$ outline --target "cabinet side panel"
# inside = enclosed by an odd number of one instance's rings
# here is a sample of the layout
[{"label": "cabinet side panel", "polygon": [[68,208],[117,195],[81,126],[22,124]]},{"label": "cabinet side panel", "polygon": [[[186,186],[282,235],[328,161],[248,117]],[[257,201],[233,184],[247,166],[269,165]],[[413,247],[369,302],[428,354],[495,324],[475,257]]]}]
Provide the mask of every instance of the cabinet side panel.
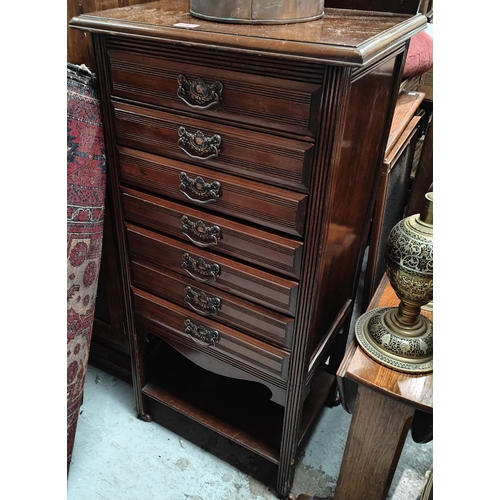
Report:
[{"label": "cabinet side panel", "polygon": [[342,141],[336,143],[340,149],[332,155],[333,168],[325,208],[326,215],[322,239],[320,264],[317,272],[316,283],[318,292],[311,327],[311,347],[313,352],[327,331],[347,299],[354,299],[357,285],[360,264],[369,225],[369,215],[373,201],[375,181],[383,152],[395,100],[396,84],[402,58],[400,54],[390,59],[352,84]]}]

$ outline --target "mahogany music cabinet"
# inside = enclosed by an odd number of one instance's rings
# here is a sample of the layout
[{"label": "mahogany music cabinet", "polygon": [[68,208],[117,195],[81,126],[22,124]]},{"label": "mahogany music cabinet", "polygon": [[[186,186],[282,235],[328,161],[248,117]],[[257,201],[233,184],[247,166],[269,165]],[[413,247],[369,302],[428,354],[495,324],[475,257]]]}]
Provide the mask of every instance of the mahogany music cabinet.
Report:
[{"label": "mahogany music cabinet", "polygon": [[91,33],[100,88],[113,213],[123,286],[125,328],[130,339],[134,391],[139,417],[151,421],[149,403],[152,399],[181,413],[276,464],[278,496],[286,497],[291,490],[297,451],[331,393],[344,350],[373,203],[374,184],[384,153],[410,36],[425,28],[426,18],[421,14],[387,13],[327,8],[321,20],[294,24],[266,25],[215,23],[191,17],[188,0],[175,0],[146,3],[74,17],[69,25]]}]

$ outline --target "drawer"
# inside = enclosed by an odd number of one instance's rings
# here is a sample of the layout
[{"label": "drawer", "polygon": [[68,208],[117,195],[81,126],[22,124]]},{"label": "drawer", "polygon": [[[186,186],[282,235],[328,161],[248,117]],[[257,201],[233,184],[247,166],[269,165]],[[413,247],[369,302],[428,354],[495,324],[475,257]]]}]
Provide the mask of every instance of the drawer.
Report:
[{"label": "drawer", "polygon": [[189,277],[168,270],[162,269],[134,258],[131,263],[132,282],[134,286],[174,303],[183,306],[202,321],[204,317],[209,317],[267,342],[283,347],[290,348],[294,325],[294,319],[237,297],[221,290],[215,290],[209,285],[200,283]]},{"label": "drawer", "polygon": [[[223,120],[235,122],[244,126],[262,127],[281,132],[312,137],[316,134],[321,96],[321,84],[247,73],[243,71],[234,71],[230,69],[231,61],[225,61],[225,68],[209,66],[209,61],[186,57],[184,52],[182,61],[159,56],[155,54],[141,54],[115,49],[108,49],[111,74],[112,96],[164,107],[186,113],[194,113],[217,120]],[[238,56],[238,64],[242,65],[242,56]]]},{"label": "drawer", "polygon": [[112,101],[115,118],[117,144],[124,146],[207,167],[223,172],[232,174],[270,184],[306,192],[309,187],[311,165],[314,153],[314,146],[310,143],[210,122],[198,119]]},{"label": "drawer", "polygon": [[129,221],[192,243],[201,248],[208,248],[215,252],[239,259],[251,264],[256,264],[275,271],[282,272],[295,277],[299,276],[302,251],[302,243],[244,225],[215,215],[147,194],[122,187],[125,217]]},{"label": "drawer", "polygon": [[256,369],[263,374],[267,374],[285,381],[287,380],[289,353],[283,350],[246,335],[236,330],[221,324],[209,318],[200,319],[182,308],[136,288],[132,288],[135,314],[136,321],[142,323],[143,327],[139,329],[139,334],[148,335],[147,323],[161,327],[153,332],[167,342],[171,338],[175,340],[182,338],[194,347],[198,346],[203,351],[239,368],[254,374]]},{"label": "drawer", "polygon": [[308,198],[306,194],[283,189],[222,173],[170,159],[135,150],[119,147],[118,150],[122,183],[158,194],[196,206],[205,207],[212,211],[233,216],[246,221],[295,235],[303,235]]},{"label": "drawer", "polygon": [[156,265],[181,274],[192,277],[197,281],[208,284],[215,289],[223,290],[253,302],[291,315],[295,314],[296,303],[298,290],[298,283],[292,280],[280,277],[196,247],[130,224],[126,224],[127,236],[129,249],[134,258],[138,257]]}]

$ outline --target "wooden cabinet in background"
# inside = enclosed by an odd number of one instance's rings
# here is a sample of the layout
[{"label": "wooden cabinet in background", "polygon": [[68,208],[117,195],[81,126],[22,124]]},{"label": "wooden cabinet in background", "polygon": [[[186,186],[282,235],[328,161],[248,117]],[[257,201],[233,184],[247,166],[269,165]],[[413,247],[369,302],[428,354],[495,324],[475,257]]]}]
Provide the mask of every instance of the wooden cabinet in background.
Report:
[{"label": "wooden cabinet in background", "polygon": [[128,336],[125,329],[124,314],[124,304],[123,287],[121,283],[118,256],[114,232],[112,228],[111,208],[108,196],[104,223],[102,255],[93,326],[92,337],[89,356],[89,363],[127,382],[132,382],[130,353]]},{"label": "wooden cabinet in background", "polygon": [[114,230],[124,297],[124,325],[129,338],[136,406],[140,419],[151,420],[158,404],[169,407],[278,465],[277,494],[287,496],[292,485],[297,452],[335,386],[335,372],[342,359],[374,202],[377,174],[384,154],[410,36],[426,27],[424,15],[326,9],[324,19],[307,23],[268,26],[213,23],[189,16],[189,0],[170,0],[73,18],[71,25],[92,34],[101,93]]},{"label": "wooden cabinet in background", "polygon": [[363,298],[361,308],[362,312],[365,311],[373,295],[385,272],[385,252],[387,240],[391,230],[404,216],[409,197],[411,182],[411,173],[416,145],[421,129],[421,116],[422,111],[420,107],[425,95],[419,92],[408,92],[404,91],[400,93],[397,101],[385,154],[380,171],[375,205],[372,220],[366,269],[364,276]]}]

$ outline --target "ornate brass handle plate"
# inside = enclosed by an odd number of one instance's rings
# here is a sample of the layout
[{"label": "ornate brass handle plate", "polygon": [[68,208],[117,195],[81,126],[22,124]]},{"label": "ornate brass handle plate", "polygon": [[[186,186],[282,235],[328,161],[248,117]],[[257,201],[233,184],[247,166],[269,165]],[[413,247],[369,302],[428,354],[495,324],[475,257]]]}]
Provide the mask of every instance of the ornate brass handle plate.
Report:
[{"label": "ornate brass handle plate", "polygon": [[220,275],[221,269],[219,265],[215,263],[208,263],[201,257],[197,259],[191,257],[189,253],[183,253],[183,260],[181,267],[187,274],[197,281],[205,283],[211,281],[215,282]]},{"label": "ornate brass handle plate", "polygon": [[[210,182],[205,182],[203,178],[200,175],[193,179],[188,176],[185,172],[181,172],[179,176],[181,182],[179,188],[180,191],[191,201],[201,204],[205,204],[217,201],[220,195],[221,184],[217,181]],[[189,192],[197,197],[195,199],[187,193]]]},{"label": "ornate brass handle plate", "polygon": [[[199,220],[195,222],[190,220],[185,214],[181,218],[183,233],[191,242],[200,247],[207,247],[213,245],[217,245],[218,240],[222,238],[220,227],[216,225],[212,226],[207,226],[203,221]],[[188,233],[192,233],[197,239],[195,239]]]},{"label": "ornate brass handle plate", "polygon": [[199,343],[200,339],[204,343],[210,346],[214,346],[219,340],[220,336],[218,330],[211,330],[207,329],[204,325],[200,324],[197,325],[187,318],[184,323],[185,323],[185,333],[194,341]]},{"label": "ornate brass handle plate", "polygon": [[185,127],[181,126],[178,130],[179,137],[178,144],[181,150],[185,152],[191,158],[202,160],[207,160],[218,156],[220,152],[220,147],[222,140],[220,135],[216,134],[211,137],[206,136],[199,130],[193,133],[188,132]]},{"label": "ornate brass handle plate", "polygon": [[218,313],[221,308],[221,299],[215,296],[211,296],[203,291],[196,290],[189,286],[185,286],[185,302],[196,312],[204,316],[215,315]]},{"label": "ornate brass handle plate", "polygon": [[178,86],[177,96],[186,104],[193,109],[208,109],[218,103],[222,100],[222,95],[223,87],[222,83],[218,81],[208,84],[200,77],[193,80],[189,80],[185,76],[181,74],[178,77],[179,88]]}]

